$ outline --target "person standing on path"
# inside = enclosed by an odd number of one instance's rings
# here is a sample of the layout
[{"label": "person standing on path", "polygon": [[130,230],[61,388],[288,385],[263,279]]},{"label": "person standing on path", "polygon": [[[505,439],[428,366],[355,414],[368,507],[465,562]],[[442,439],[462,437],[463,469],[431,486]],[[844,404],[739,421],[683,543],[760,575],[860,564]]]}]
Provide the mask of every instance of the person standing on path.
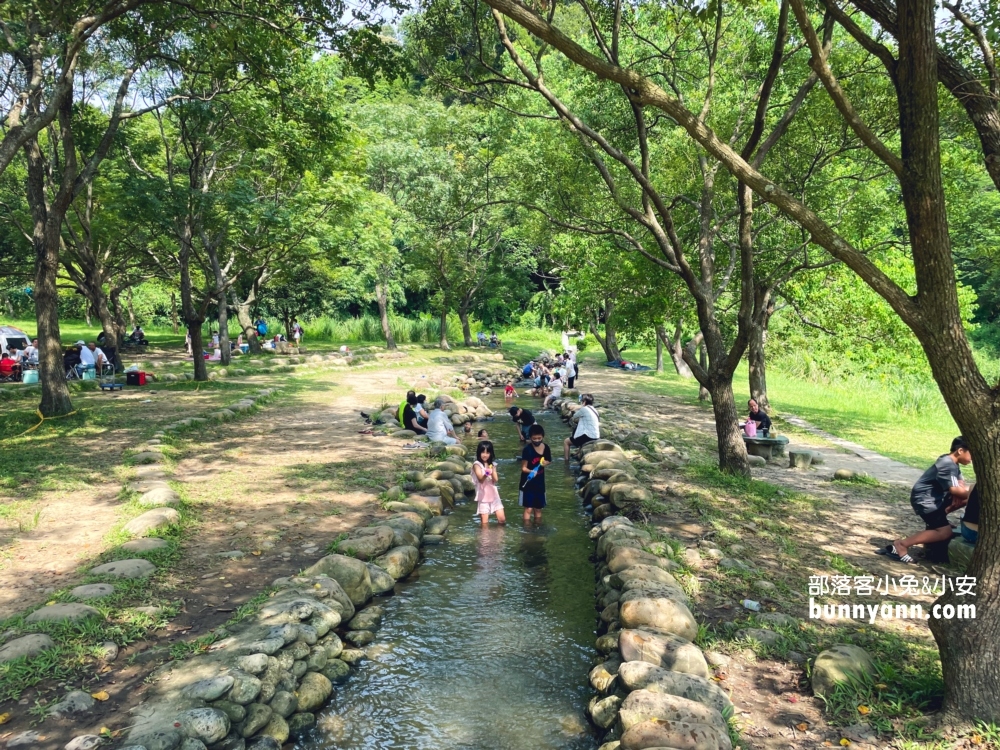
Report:
[{"label": "person standing on path", "polygon": [[519,485],[519,505],[524,508],[523,521],[527,525],[534,515],[535,525],[541,525],[542,510],[546,505],[545,480],[544,466],[553,462],[550,447],[544,443],[544,428],[538,423],[531,425],[529,429],[529,444],[524,447],[521,456],[521,473]]},{"label": "person standing on path", "polygon": [[946,514],[967,505],[971,489],[965,482],[960,467],[972,463],[972,456],[964,437],[958,436],[952,442],[950,452],[939,457],[932,467],[927,469],[912,488],[910,499],[913,510],[925,524],[925,530],[903,539],[899,539],[883,548],[877,549],[876,553],[904,563],[916,562],[908,553],[908,548],[917,544],[928,544],[950,540],[954,533]]},{"label": "person standing on path", "polygon": [[582,407],[576,411],[570,421],[576,420],[577,424],[572,437],[564,439],[564,456],[568,466],[571,446],[578,448],[587,443],[600,438],[599,416],[593,405],[594,399],[592,394],[588,393],[581,396]]},{"label": "person standing on path", "polygon": [[497,488],[498,479],[493,444],[488,440],[482,440],[478,445],[476,451],[477,460],[473,465],[473,472],[476,488],[477,513],[481,519],[481,528],[486,528],[491,514],[495,514],[499,524],[505,525],[505,515],[502,503]]}]

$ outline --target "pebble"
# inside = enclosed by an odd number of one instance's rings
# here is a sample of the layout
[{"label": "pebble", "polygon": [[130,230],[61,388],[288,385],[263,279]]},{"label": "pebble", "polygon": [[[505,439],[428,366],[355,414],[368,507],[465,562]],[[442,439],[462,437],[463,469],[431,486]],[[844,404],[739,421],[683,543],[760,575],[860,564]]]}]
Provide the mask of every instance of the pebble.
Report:
[{"label": "pebble", "polygon": [[49,709],[50,714],[59,718],[63,718],[76,714],[86,713],[93,709],[96,702],[88,693],[79,690],[75,690],[65,695],[63,700],[51,706]]},{"label": "pebble", "polygon": [[117,657],[119,653],[119,646],[112,641],[103,642],[99,648],[100,658],[108,662],[113,662]]},{"label": "pebble", "polygon": [[246,528],[249,524],[243,521],[238,521],[233,524],[233,528],[237,530],[241,530]]}]

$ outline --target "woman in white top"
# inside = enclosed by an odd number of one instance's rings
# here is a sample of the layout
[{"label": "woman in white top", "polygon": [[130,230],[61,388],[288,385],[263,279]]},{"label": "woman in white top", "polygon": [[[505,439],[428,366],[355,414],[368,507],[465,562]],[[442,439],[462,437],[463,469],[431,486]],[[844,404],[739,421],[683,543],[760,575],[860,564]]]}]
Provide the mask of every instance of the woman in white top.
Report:
[{"label": "woman in white top", "polygon": [[434,400],[433,409],[429,414],[427,425],[427,435],[428,439],[434,442],[442,442],[446,444],[454,444],[458,442],[452,425],[446,414],[442,411],[443,401],[440,397]]},{"label": "woman in white top", "polygon": [[555,400],[561,398],[563,384],[560,371],[556,369],[549,384],[551,390],[549,396],[547,396],[543,402],[543,408],[549,408]]},{"label": "woman in white top", "polygon": [[578,422],[572,438],[564,439],[564,449],[565,461],[569,461],[571,447],[579,447],[589,442],[600,438],[599,417],[593,405],[593,395],[588,393],[583,395],[581,399],[582,407],[574,413],[573,419]]}]

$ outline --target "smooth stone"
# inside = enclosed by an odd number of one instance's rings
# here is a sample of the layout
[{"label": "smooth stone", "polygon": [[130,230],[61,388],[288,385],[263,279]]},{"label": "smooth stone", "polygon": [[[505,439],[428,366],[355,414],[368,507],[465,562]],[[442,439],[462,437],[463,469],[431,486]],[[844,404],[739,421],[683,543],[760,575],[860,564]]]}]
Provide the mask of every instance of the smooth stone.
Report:
[{"label": "smooth stone", "polygon": [[116,578],[129,579],[146,578],[156,570],[156,566],[147,560],[139,558],[121,560],[108,563],[95,567],[89,572],[93,575],[104,575]]},{"label": "smooth stone", "polygon": [[187,697],[208,701],[214,701],[222,697],[232,686],[234,682],[234,678],[230,675],[221,675],[214,677],[200,680],[188,686],[184,691]]},{"label": "smooth stone", "polygon": [[622,703],[619,713],[623,728],[627,730],[643,721],[654,720],[669,722],[683,722],[710,726],[720,733],[728,735],[728,727],[722,714],[714,708],[684,697],[640,689],[630,693]]},{"label": "smooth stone", "polygon": [[375,559],[374,563],[388,572],[396,580],[406,577],[416,566],[419,561],[420,554],[416,547],[408,546],[400,546],[392,549],[386,554]]},{"label": "smooth stone", "polygon": [[247,742],[245,750],[281,750],[281,743],[269,736],[258,736]]},{"label": "smooth stone", "polygon": [[849,480],[853,479],[858,475],[854,471],[846,469],[837,469],[833,475],[834,479],[841,480]]},{"label": "smooth stone", "polygon": [[338,543],[336,549],[337,553],[365,561],[378,556],[388,551],[394,542],[395,530],[387,526],[375,526],[356,530],[347,538]]},{"label": "smooth stone", "polygon": [[687,673],[707,678],[709,674],[708,666],[700,649],[691,642],[673,635],[662,635],[649,633],[639,630],[623,629],[619,637],[619,649],[624,661],[643,661],[675,671]]},{"label": "smooth stone", "polygon": [[266,726],[270,721],[273,711],[270,706],[258,703],[252,703],[246,707],[246,717],[237,729],[239,733],[243,738],[248,738],[256,734]]},{"label": "smooth stone", "polygon": [[727,694],[714,682],[704,677],[674,671],[642,661],[629,661],[620,665],[617,671],[618,680],[628,691],[645,690],[679,696],[711,706],[722,714],[733,710],[733,705]]},{"label": "smooth stone", "polygon": [[23,657],[30,657],[55,646],[55,642],[50,636],[43,634],[29,634],[13,640],[0,647],[0,664]]},{"label": "smooth stone", "polygon": [[270,701],[270,706],[272,711],[283,718],[289,716],[297,710],[298,706],[298,699],[295,693],[284,691],[278,691]]},{"label": "smooth stone", "polygon": [[332,682],[322,674],[317,672],[311,672],[304,676],[298,688],[298,710],[302,712],[314,712],[324,705],[332,692]]},{"label": "smooth stone", "polygon": [[162,463],[164,459],[163,455],[159,452],[155,451],[143,451],[132,456],[133,463],[137,465]]},{"label": "smooth stone", "polygon": [[290,736],[297,739],[308,733],[316,724],[316,719],[313,713],[304,712],[294,714],[288,721]]},{"label": "smooth stone", "polygon": [[752,455],[748,455],[747,458],[749,466],[756,468],[761,468],[766,466],[767,462],[765,458],[761,456]]},{"label": "smooth stone", "polygon": [[232,726],[245,720],[247,711],[244,706],[234,702],[226,700],[220,700],[213,703],[213,707],[224,712],[229,718]]},{"label": "smooth stone", "polygon": [[692,642],[698,634],[698,625],[691,612],[683,603],[666,598],[636,598],[620,603],[618,618],[625,629],[652,629],[656,632],[671,633]]},{"label": "smooth stone", "polygon": [[736,637],[740,639],[748,639],[759,643],[767,647],[772,647],[776,646],[783,641],[783,636],[776,632],[769,630],[757,628],[747,628],[737,631]]},{"label": "smooth stone", "polygon": [[34,747],[38,743],[40,744],[43,738],[42,734],[36,730],[28,730],[12,736],[7,739],[6,746],[7,750],[12,750],[15,748]]},{"label": "smooth stone", "polygon": [[323,558],[303,572],[303,576],[317,576],[324,575],[336,581],[348,596],[352,604],[356,607],[365,603],[372,597],[372,589],[370,576],[366,564],[359,560],[339,554],[333,554]]},{"label": "smooth stone", "polygon": [[425,533],[429,535],[444,535],[449,527],[450,523],[450,518],[446,516],[438,516],[428,520],[425,525]]},{"label": "smooth stone", "polygon": [[743,572],[748,572],[753,571],[751,567],[745,563],[734,558],[724,558],[719,561],[718,567],[725,570],[733,570]]},{"label": "smooth stone", "polygon": [[274,714],[268,724],[261,732],[262,735],[272,738],[281,746],[289,739],[289,730],[288,725],[284,718],[278,714]]},{"label": "smooth stone", "polygon": [[777,586],[773,583],[769,581],[765,580],[757,580],[753,582],[753,587],[759,591],[765,592],[769,593],[777,590]]},{"label": "smooth stone", "polygon": [[595,698],[588,707],[591,717],[595,724],[603,729],[609,728],[618,718],[619,710],[622,703],[622,698],[616,695],[612,695],[600,700]]},{"label": "smooth stone", "polygon": [[813,692],[818,695],[831,695],[835,684],[864,677],[877,677],[877,669],[869,654],[862,648],[849,644],[840,644],[821,652],[814,661],[811,677]]},{"label": "smooth stone", "polygon": [[347,623],[347,627],[352,630],[365,630],[376,631],[381,624],[383,613],[375,608],[368,608],[358,613]]},{"label": "smooth stone", "polygon": [[217,553],[216,554],[217,557],[229,559],[241,559],[245,557],[247,553],[243,551],[239,550],[231,550]]},{"label": "smooth stone", "polygon": [[675,570],[681,567],[675,562],[636,548],[628,547],[614,547],[607,555],[608,567],[611,573],[618,573],[636,565],[644,565],[661,568],[668,571]]},{"label": "smooth stone", "polygon": [[130,541],[120,546],[121,550],[134,553],[149,552],[169,547],[169,543],[165,540],[157,538],[143,538]]},{"label": "smooth stone", "polygon": [[221,740],[228,734],[230,727],[229,717],[222,711],[212,708],[196,708],[181,713],[177,720],[181,725],[182,731],[189,737],[200,740],[210,745]]},{"label": "smooth stone", "polygon": [[443,535],[425,534],[419,542],[420,546],[426,546],[439,545],[445,543],[445,538]]},{"label": "smooth stone", "polygon": [[344,649],[339,658],[344,662],[350,665],[354,665],[359,663],[365,659],[366,655],[364,651],[359,649]]},{"label": "smooth stone", "polygon": [[43,607],[31,613],[25,621],[29,623],[40,622],[74,622],[96,616],[100,616],[100,612],[96,609],[87,605],[72,603],[63,603]]},{"label": "smooth stone", "polygon": [[379,596],[393,591],[395,587],[395,579],[386,571],[378,566],[371,563],[366,563],[368,568],[372,591],[373,595]]},{"label": "smooth stone", "polygon": [[242,670],[248,673],[256,675],[264,671],[268,665],[268,655],[261,653],[240,657],[236,662],[237,666]]},{"label": "smooth stone", "polygon": [[343,651],[343,644],[340,638],[336,634],[332,633],[323,639],[322,645],[326,650],[328,659],[337,659]]},{"label": "smooth stone", "polygon": [[138,500],[139,505],[146,507],[154,507],[175,506],[180,504],[181,500],[179,495],[173,490],[168,487],[155,487],[142,494]]},{"label": "smooth stone", "polygon": [[779,627],[786,627],[797,628],[800,622],[794,617],[785,613],[773,612],[767,613],[762,613],[757,615],[757,619],[762,622]]},{"label": "smooth stone", "polygon": [[78,599],[88,600],[101,598],[109,596],[114,593],[115,589],[113,585],[101,583],[96,584],[88,584],[75,587],[70,592],[72,596]]},{"label": "smooth stone", "polygon": [[86,713],[92,710],[97,701],[88,693],[79,690],[75,690],[65,695],[63,699],[49,708],[49,714],[59,718],[65,718],[72,715]]},{"label": "smooth stone", "polygon": [[207,750],[207,746],[201,740],[190,738],[186,738],[181,744],[179,750]]},{"label": "smooth stone", "polygon": [[102,744],[102,738],[97,735],[82,735],[74,738],[64,746],[64,750],[93,750]]},{"label": "smooth stone", "polygon": [[135,536],[141,536],[155,530],[177,524],[180,520],[180,513],[172,508],[165,507],[154,509],[146,512],[128,522],[124,527],[124,531]]},{"label": "smooth stone", "polygon": [[321,672],[325,676],[334,684],[342,683],[348,679],[350,672],[350,666],[345,662],[338,658],[330,658]]},{"label": "smooth stone", "polygon": [[366,630],[353,630],[347,632],[344,637],[349,642],[356,646],[362,647],[368,645],[375,640],[375,636],[373,632]]},{"label": "smooth stone", "polygon": [[715,729],[708,725],[685,722],[675,722],[652,719],[637,724],[622,733],[619,746],[620,750],[639,750],[673,748],[680,750],[732,750],[728,735],[723,739]]},{"label": "smooth stone", "polygon": [[178,747],[183,739],[180,732],[175,729],[170,729],[153,732],[139,737],[129,737],[135,744],[147,750],[173,750]]}]

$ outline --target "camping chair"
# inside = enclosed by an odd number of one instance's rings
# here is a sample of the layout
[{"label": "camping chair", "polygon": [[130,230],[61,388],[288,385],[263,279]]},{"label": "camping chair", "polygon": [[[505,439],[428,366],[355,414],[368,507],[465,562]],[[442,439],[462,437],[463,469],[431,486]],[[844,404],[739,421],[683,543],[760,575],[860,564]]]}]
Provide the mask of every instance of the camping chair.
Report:
[{"label": "camping chair", "polygon": [[484,348],[487,344],[487,340],[486,335],[482,332],[477,332],[477,341],[479,346]]}]

